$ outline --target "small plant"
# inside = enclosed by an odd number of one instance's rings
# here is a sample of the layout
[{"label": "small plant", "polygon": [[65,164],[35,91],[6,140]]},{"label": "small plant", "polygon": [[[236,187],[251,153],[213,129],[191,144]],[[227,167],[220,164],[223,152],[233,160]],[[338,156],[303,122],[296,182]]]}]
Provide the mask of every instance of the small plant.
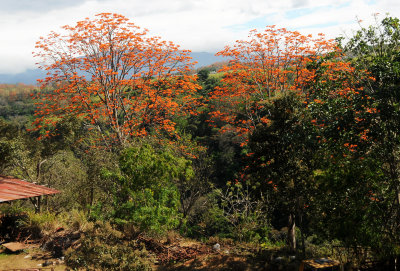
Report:
[{"label": "small plant", "polygon": [[261,201],[255,200],[252,197],[250,189],[247,185],[243,185],[240,183],[233,184],[229,182],[226,191],[218,190],[214,190],[219,201],[223,215],[230,225],[232,232],[232,236],[239,241],[244,241],[259,242],[260,240],[268,235],[269,229],[268,221],[265,210],[263,210],[263,204]]},{"label": "small plant", "polygon": [[92,227],[92,223],[88,221],[87,215],[82,210],[72,209],[72,210],[66,213],[62,213],[60,216],[60,220],[64,222],[64,223],[67,227],[68,228],[74,231],[86,231]]},{"label": "small plant", "polygon": [[25,217],[20,220],[21,226],[21,230],[24,230],[30,233],[31,238],[40,238],[44,233],[53,231],[60,225],[56,218],[55,214],[47,212],[36,213],[32,211],[27,211]]}]

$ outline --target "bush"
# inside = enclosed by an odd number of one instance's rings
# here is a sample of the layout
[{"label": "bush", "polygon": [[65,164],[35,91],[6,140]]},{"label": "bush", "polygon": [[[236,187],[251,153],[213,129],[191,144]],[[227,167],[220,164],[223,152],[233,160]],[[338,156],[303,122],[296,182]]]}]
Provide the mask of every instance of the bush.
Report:
[{"label": "bush", "polygon": [[264,205],[262,201],[254,200],[250,194],[249,188],[239,183],[233,184],[228,183],[226,190],[216,189],[208,195],[207,203],[204,208],[198,209],[199,215],[191,221],[192,226],[190,227],[192,235],[198,234],[202,234],[206,236],[210,236],[217,235],[221,237],[227,237],[232,238],[238,241],[257,242],[267,238],[270,229],[266,213],[263,207]]},{"label": "bush", "polygon": [[17,239],[17,237],[27,237],[30,233],[26,231],[21,232],[22,222],[28,219],[27,218],[26,210],[19,205],[5,205],[3,204],[0,208],[0,239],[8,241],[12,241]]},{"label": "bush", "polygon": [[71,249],[67,250],[65,258],[65,263],[68,267],[76,270],[80,269],[93,270],[152,270],[151,265],[152,259],[144,248],[139,246],[135,241],[123,241],[123,233],[115,229],[108,223],[98,222],[91,231],[86,232],[84,237],[81,241],[81,246],[76,250]]},{"label": "bush", "polygon": [[156,193],[151,189],[147,188],[143,191],[131,192],[129,201],[116,205],[115,212],[116,222],[119,224],[124,224],[133,222],[138,226],[141,231],[146,231],[152,234],[162,234],[169,230],[177,227],[180,221],[181,216],[178,212],[179,202],[179,196],[177,190],[173,187],[168,187],[162,188]]},{"label": "bush", "polygon": [[187,222],[183,231],[187,236],[194,238],[200,238],[213,236],[217,235],[221,237],[232,237],[231,233],[232,231],[231,226],[227,218],[224,214],[223,209],[221,209],[218,203],[218,199],[215,193],[210,193],[197,201],[193,208],[192,214],[189,218]]},{"label": "bush", "polygon": [[88,219],[87,215],[83,210],[73,209],[71,211],[62,213],[59,215],[58,220],[64,224],[64,226],[74,231],[86,231],[92,228],[92,224]]},{"label": "bush", "polygon": [[20,222],[21,224],[21,230],[29,232],[31,234],[31,238],[41,238],[44,232],[51,232],[55,230],[59,225],[59,223],[56,218],[55,214],[47,212],[36,213],[32,211],[26,211],[26,217],[22,218]]},{"label": "bush", "polygon": [[180,197],[176,184],[179,179],[192,178],[193,174],[191,162],[181,157],[176,156],[166,149],[158,150],[147,144],[124,149],[119,160],[119,172],[104,172],[104,177],[110,179],[114,180],[115,186],[114,210],[113,215],[115,220],[118,224],[135,223],[140,230],[145,231],[151,234],[162,234],[169,230],[177,227],[182,220],[182,216],[179,212],[180,202]]}]

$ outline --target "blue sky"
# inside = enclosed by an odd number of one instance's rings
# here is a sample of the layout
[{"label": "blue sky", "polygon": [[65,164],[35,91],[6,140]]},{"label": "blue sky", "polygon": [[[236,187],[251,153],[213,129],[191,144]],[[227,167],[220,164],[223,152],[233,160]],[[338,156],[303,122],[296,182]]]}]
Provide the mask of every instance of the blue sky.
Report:
[{"label": "blue sky", "polygon": [[246,39],[249,29],[262,29],[267,25],[275,25],[308,34],[324,33],[331,38],[341,35],[351,35],[351,31],[358,29],[357,18],[362,19],[365,26],[373,22],[373,14],[378,12],[383,16],[388,12],[395,17],[400,17],[400,0],[394,0],[317,0],[245,0],[94,0],[0,0],[0,30],[2,34],[0,38],[0,73],[18,73],[35,68],[35,60],[31,55],[38,37],[47,35],[51,31],[59,31],[61,26],[66,24],[73,25],[75,22],[102,12],[112,12],[124,15],[141,27],[150,29],[151,33],[180,44],[182,48],[197,51],[215,52],[238,39]]}]

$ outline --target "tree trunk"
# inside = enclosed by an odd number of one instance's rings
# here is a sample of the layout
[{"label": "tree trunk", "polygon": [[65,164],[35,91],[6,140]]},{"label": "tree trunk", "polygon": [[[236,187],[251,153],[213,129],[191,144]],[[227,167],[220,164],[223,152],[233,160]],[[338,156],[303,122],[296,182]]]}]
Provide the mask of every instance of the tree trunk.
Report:
[{"label": "tree trunk", "polygon": [[304,228],[303,221],[303,215],[301,212],[299,219],[299,226],[301,230],[300,233],[301,242],[302,258],[305,259],[305,237],[302,229]]},{"label": "tree trunk", "polygon": [[296,230],[295,219],[295,214],[291,213],[288,218],[288,243],[289,249],[291,252],[295,252],[296,250],[296,235],[295,228]]}]

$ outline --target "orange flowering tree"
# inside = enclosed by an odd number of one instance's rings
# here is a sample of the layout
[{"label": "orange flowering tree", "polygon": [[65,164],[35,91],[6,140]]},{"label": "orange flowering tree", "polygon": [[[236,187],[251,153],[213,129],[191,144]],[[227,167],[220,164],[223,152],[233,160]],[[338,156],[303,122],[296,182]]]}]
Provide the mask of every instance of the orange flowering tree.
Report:
[{"label": "orange flowering tree", "polygon": [[144,136],[150,133],[174,134],[175,128],[174,118],[183,115],[193,113],[197,102],[195,95],[199,87],[188,73],[191,66],[189,51],[181,50],[174,43],[165,41],[158,37],[150,37],[147,30],[142,30],[123,16],[117,14],[103,13],[92,19],[87,18],[73,26],[62,26],[63,33],[52,32],[45,38],[41,37],[36,46],[37,50],[34,55],[40,59],[40,67],[48,72],[45,80],[39,80],[42,90],[37,94],[36,129],[46,129],[45,136],[51,135],[50,128],[67,115],[74,115],[85,120],[90,128],[98,131],[105,141],[124,146],[132,137]]},{"label": "orange flowering tree", "polygon": [[229,64],[222,70],[225,74],[222,80],[222,86],[216,88],[211,97],[211,103],[213,107],[212,120],[225,131],[236,133],[237,142],[249,150],[249,158],[241,178],[251,181],[271,196],[284,215],[288,215],[288,244],[291,249],[296,249],[295,227],[297,218],[305,215],[305,206],[310,206],[313,193],[316,186],[312,179],[314,173],[329,157],[318,157],[319,153],[339,155],[355,152],[359,141],[364,139],[367,126],[364,117],[369,109],[363,101],[368,98],[364,93],[359,77],[364,76],[362,72],[357,72],[350,62],[346,60],[334,41],[325,39],[322,34],[315,38],[272,26],[261,32],[251,31],[247,41],[239,41],[217,54],[230,58]]},{"label": "orange flowering tree", "polygon": [[264,101],[288,91],[305,92],[305,87],[314,80],[315,70],[309,69],[309,64],[316,62],[322,57],[336,48],[335,43],[331,40],[326,40],[321,33],[318,38],[314,38],[310,35],[306,36],[296,31],[290,31],[284,28],[279,29],[269,25],[262,33],[255,30],[250,31],[249,39],[237,41],[233,46],[228,46],[217,54],[230,59],[229,64],[222,69],[225,74],[222,80],[223,86],[216,88],[211,97],[214,108],[212,115],[213,120],[227,125],[225,130],[236,130],[243,145],[246,140],[246,134],[252,131],[260,123],[268,123],[268,116],[262,114]]}]

